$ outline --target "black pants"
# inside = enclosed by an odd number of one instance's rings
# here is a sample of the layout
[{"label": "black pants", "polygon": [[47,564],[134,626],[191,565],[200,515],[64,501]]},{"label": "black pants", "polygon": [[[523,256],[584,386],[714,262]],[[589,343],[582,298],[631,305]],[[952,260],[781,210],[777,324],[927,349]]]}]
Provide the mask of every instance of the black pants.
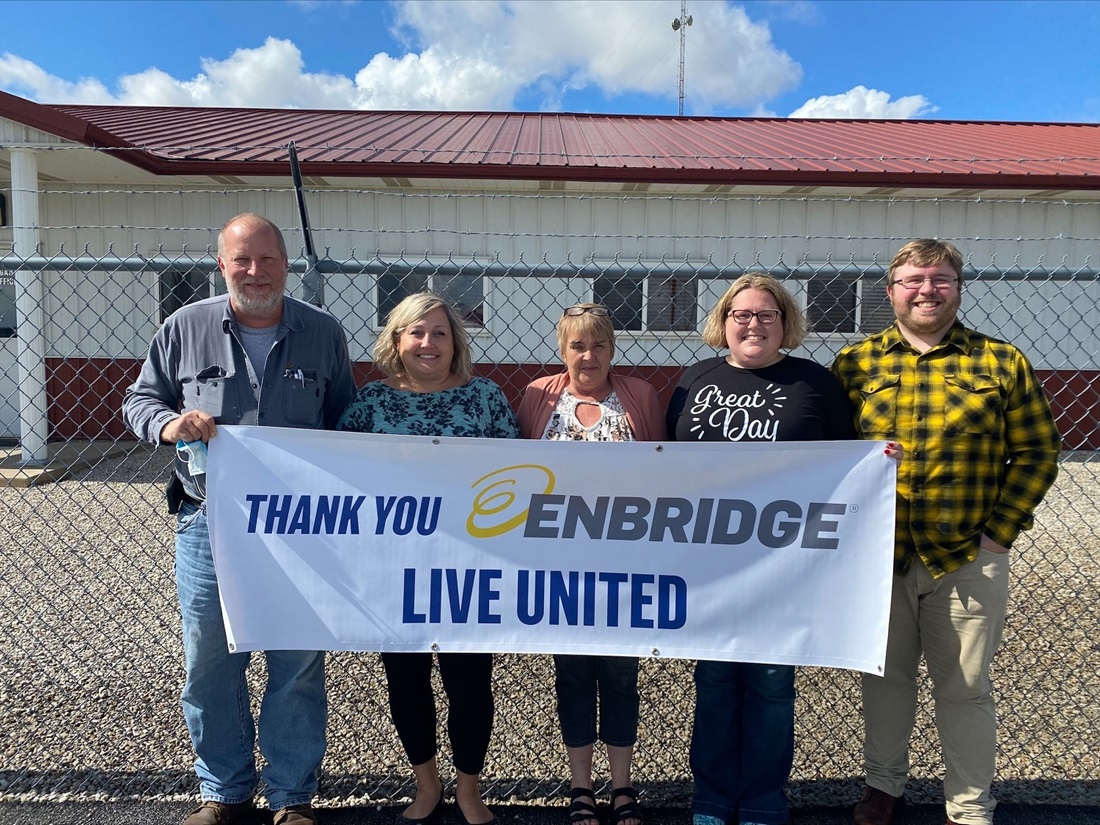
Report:
[{"label": "black pants", "polygon": [[612,747],[630,747],[636,743],[639,718],[638,659],[630,657],[583,655],[554,655],[558,715],[564,744],[572,749],[592,745],[597,739]]},{"label": "black pants", "polygon": [[[494,706],[491,682],[493,662],[492,654],[474,653],[439,653],[438,660],[443,686],[449,702],[447,730],[456,769],[467,774],[480,774],[484,766],[493,724]],[[431,683],[432,653],[382,653],[381,657],[386,671],[391,716],[410,763],[415,766],[429,761],[436,756],[436,708]]]}]

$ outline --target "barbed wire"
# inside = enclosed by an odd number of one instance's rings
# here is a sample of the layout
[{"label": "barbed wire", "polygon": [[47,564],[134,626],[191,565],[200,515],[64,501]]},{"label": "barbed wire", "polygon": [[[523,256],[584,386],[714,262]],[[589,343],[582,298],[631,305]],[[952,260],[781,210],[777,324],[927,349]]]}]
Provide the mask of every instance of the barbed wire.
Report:
[{"label": "barbed wire", "polygon": [[[588,239],[593,240],[610,239],[636,241],[686,241],[699,240],[722,241],[754,241],[760,243],[790,240],[814,241],[819,240],[850,242],[865,241],[902,241],[911,239],[909,234],[880,235],[768,233],[764,234],[616,233],[574,233],[545,231],[529,232],[514,232],[479,230],[462,230],[436,227],[406,228],[397,229],[380,226],[368,228],[344,227],[311,227],[312,233],[410,235],[448,235],[458,237],[485,237],[509,239],[528,238],[542,238],[560,240]],[[120,230],[158,232],[219,232],[221,227],[191,227],[160,225],[126,225],[67,224],[63,225],[15,225],[15,228],[45,230],[116,231]],[[1060,234],[1044,236],[991,236],[937,235],[937,239],[955,242],[1006,242],[1095,241],[1095,237]],[[297,226],[283,228],[289,231],[297,231]]]},{"label": "barbed wire", "polygon": [[[456,191],[440,192],[395,190],[391,188],[306,187],[306,191],[319,195],[330,194],[409,199],[434,199],[574,201],[655,202],[686,200],[695,203],[847,203],[901,205],[928,204],[951,206],[988,203],[1046,206],[1057,205],[1068,208],[1100,206],[1099,199],[1072,200],[1065,198],[1063,193],[1049,197],[999,197],[986,194],[978,196],[883,196],[876,194],[819,195],[679,193],[566,193],[550,191],[529,192],[517,191],[508,192]],[[293,185],[266,187],[164,189],[160,188],[94,189],[25,189],[12,186],[10,191],[32,193],[42,196],[89,196],[112,195],[139,196],[148,195],[167,196],[263,194],[286,194],[294,192]]]},{"label": "barbed wire", "polygon": [[[715,261],[713,256],[672,258],[666,254],[656,256],[616,254],[609,258],[589,254],[581,261],[566,259],[552,263],[545,254],[535,262],[529,262],[521,252],[516,260],[502,262],[499,251],[490,255],[410,254],[404,249],[391,254],[376,250],[361,258],[354,247],[345,258],[332,258],[328,252],[314,264],[303,253],[289,261],[289,271],[301,274],[313,268],[324,274],[384,273],[393,269],[422,271],[446,276],[464,273],[490,276],[515,275],[526,277],[601,277],[616,271],[679,274],[686,272],[693,277],[723,276],[753,268],[784,269],[793,273],[874,276],[883,274],[889,255],[876,254],[858,259],[855,254],[812,256],[806,252],[789,253],[783,250],[768,255],[760,250]],[[130,257],[121,257],[112,251],[96,256],[84,245],[83,254],[75,257],[65,252],[63,243],[56,256],[46,256],[38,248],[33,255],[0,254],[0,274],[21,271],[136,273],[150,271],[173,272],[217,272],[215,252],[209,245],[202,252],[166,251],[160,246],[153,254],[142,254],[136,247]],[[1088,257],[1082,264],[1069,264],[1067,255],[1049,266],[1042,254],[1026,261],[1017,253],[1008,263],[994,252],[985,260],[968,253],[963,264],[972,277],[992,273],[996,278],[1088,282],[1100,280],[1100,270],[1094,270]]]}]

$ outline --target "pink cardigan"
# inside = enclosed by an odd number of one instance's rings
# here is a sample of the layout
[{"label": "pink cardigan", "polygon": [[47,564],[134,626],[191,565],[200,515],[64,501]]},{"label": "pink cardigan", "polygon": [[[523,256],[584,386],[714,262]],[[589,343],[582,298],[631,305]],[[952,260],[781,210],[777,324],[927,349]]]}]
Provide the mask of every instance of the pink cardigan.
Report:
[{"label": "pink cardigan", "polygon": [[[666,439],[665,419],[656,390],[647,382],[638,378],[617,375],[612,371],[609,375],[611,385],[622,404],[628,421],[635,438],[640,441],[660,441]],[[517,414],[522,436],[526,438],[540,438],[556,406],[562,392],[569,383],[568,372],[536,379],[526,387]]]}]

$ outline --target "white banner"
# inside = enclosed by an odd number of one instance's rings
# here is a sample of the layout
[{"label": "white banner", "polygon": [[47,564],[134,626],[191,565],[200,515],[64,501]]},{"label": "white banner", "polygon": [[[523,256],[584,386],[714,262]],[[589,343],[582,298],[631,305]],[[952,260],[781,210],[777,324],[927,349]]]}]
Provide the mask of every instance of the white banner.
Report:
[{"label": "white banner", "polygon": [[235,650],[283,649],[572,653],[674,657],[839,667],[880,673],[885,657],[894,536],[895,462],[883,455],[884,442],[730,443],[584,443],[373,435],[276,428],[223,426],[209,445],[208,498],[211,537],[230,647]]}]

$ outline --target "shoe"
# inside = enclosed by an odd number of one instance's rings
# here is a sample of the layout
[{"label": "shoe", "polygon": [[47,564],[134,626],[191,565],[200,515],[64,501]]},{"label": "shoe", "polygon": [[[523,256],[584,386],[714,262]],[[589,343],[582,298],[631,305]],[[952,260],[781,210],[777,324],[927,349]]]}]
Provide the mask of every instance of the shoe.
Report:
[{"label": "shoe", "polygon": [[[644,819],[641,807],[637,804],[637,792],[634,787],[614,788],[611,793],[613,821],[614,825],[621,825],[635,819],[640,825],[644,825]],[[614,805],[615,797],[626,796],[631,800],[616,807]]]},{"label": "shoe", "polygon": [[273,825],[317,825],[318,820],[316,814],[311,805],[307,804],[289,806],[274,812],[274,816]]},{"label": "shoe", "polygon": [[[473,825],[469,823],[461,809],[461,807],[456,803],[456,808],[458,819],[461,825]],[[498,818],[494,815],[487,823],[478,823],[478,825],[499,825]]]},{"label": "shoe", "polygon": [[714,816],[702,814],[694,814],[692,819],[693,825],[726,825],[726,821],[724,819]]},{"label": "shoe", "polygon": [[445,799],[444,793],[441,789],[439,800],[430,813],[425,817],[415,819],[404,816],[404,814],[399,814],[396,820],[396,825],[436,825],[442,817],[444,809]]},{"label": "shoe", "polygon": [[903,797],[895,797],[885,792],[865,785],[862,799],[855,806],[853,814],[853,825],[892,825],[896,814],[903,804]]},{"label": "shoe", "polygon": [[182,825],[242,825],[253,821],[253,816],[256,810],[251,800],[239,803],[228,803],[212,800],[203,800],[199,806],[187,815]]},{"label": "shoe", "polygon": [[589,821],[599,822],[599,817],[597,812],[595,795],[591,788],[584,788],[576,787],[569,790],[570,803],[567,810],[567,822],[571,825],[577,825]]}]

